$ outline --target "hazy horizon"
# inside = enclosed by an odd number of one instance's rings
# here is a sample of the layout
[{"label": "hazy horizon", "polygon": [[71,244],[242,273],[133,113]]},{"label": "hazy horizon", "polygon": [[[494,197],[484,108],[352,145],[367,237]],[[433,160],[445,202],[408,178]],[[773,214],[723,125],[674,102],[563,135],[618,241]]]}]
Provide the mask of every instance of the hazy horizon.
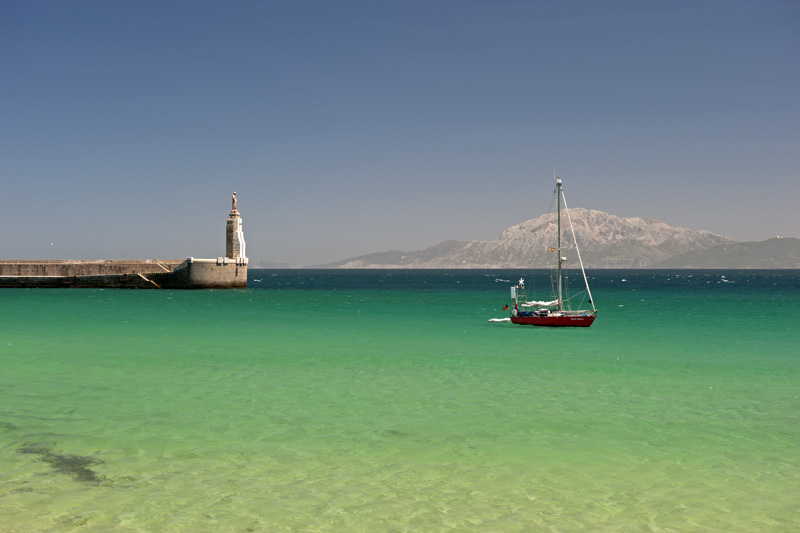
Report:
[{"label": "hazy horizon", "polygon": [[0,65],[5,75],[0,91],[0,173],[4,190],[0,200],[2,259],[94,259],[215,257],[224,254],[224,231],[231,193],[237,190],[249,257],[305,265],[322,264],[385,250],[417,251],[446,240],[491,240],[508,227],[543,214],[550,200],[554,167],[563,180],[570,206],[659,220],[672,226],[711,231],[742,242],[800,236],[800,149],[799,3],[790,1],[566,2],[323,2],[64,2],[4,2],[0,8]]}]

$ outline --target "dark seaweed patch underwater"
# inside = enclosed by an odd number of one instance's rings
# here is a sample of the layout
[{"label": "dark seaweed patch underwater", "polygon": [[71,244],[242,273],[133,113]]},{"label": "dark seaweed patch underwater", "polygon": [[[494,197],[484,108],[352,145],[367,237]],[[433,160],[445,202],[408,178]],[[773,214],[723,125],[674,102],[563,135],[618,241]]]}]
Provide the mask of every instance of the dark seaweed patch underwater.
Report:
[{"label": "dark seaweed patch underwater", "polygon": [[48,449],[31,446],[28,446],[18,449],[19,453],[38,455],[41,461],[48,463],[56,472],[70,475],[75,479],[79,481],[92,482],[100,482],[106,478],[93,470],[89,466],[103,463],[103,461],[95,458],[83,456],[67,454],[58,454]]}]

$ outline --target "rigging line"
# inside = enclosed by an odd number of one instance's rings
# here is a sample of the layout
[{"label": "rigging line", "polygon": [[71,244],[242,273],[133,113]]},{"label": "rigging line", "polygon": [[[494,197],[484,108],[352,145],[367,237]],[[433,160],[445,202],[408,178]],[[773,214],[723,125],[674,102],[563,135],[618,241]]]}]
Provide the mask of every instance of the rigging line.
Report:
[{"label": "rigging line", "polygon": [[[549,202],[546,210],[542,213],[547,214],[555,214],[555,203],[557,200],[557,196],[555,188],[550,196]],[[554,174],[554,183],[557,178]]]},{"label": "rigging line", "polygon": [[562,196],[564,203],[565,210],[566,212],[576,249],[587,292],[588,293],[590,302],[594,311],[596,310],[589,286],[578,246],[576,237],[569,213],[566,200],[562,189]]}]

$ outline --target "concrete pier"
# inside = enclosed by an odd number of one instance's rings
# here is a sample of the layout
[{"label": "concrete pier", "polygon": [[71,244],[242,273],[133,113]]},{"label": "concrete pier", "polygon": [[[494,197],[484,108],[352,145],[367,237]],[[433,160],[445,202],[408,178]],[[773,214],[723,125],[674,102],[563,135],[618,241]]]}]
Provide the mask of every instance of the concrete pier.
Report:
[{"label": "concrete pier", "polygon": [[85,288],[214,289],[242,288],[247,286],[247,260],[241,217],[237,209],[236,193],[233,194],[233,207],[226,222],[226,256],[213,259],[199,259],[195,258],[160,260],[149,259],[143,260],[0,260],[0,288]]}]

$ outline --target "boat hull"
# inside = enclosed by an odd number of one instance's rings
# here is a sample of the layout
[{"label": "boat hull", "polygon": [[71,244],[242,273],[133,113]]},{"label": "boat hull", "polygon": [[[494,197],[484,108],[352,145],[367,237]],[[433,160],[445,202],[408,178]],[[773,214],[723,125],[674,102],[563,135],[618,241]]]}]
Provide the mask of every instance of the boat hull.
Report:
[{"label": "boat hull", "polygon": [[522,325],[558,327],[590,327],[596,318],[596,314],[592,315],[562,316],[511,316],[511,323]]}]

